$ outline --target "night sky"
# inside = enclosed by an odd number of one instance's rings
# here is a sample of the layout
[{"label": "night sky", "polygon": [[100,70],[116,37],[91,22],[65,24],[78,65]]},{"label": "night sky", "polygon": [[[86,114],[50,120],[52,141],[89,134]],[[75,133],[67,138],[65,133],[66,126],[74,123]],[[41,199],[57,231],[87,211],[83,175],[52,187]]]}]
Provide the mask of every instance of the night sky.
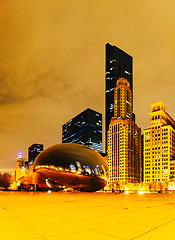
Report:
[{"label": "night sky", "polygon": [[149,127],[149,120],[150,104],[160,101],[164,102],[170,115],[175,119],[175,16],[174,12],[175,6],[175,1],[153,0],[78,0],[0,0],[0,7],[0,169],[15,169],[18,151],[22,153],[27,160],[27,148],[34,143],[42,143],[46,147],[61,142],[61,126],[70,119],[89,107],[104,114],[105,88],[105,46],[107,42],[120,48],[132,56],[134,61],[134,109],[137,125],[143,129]]}]

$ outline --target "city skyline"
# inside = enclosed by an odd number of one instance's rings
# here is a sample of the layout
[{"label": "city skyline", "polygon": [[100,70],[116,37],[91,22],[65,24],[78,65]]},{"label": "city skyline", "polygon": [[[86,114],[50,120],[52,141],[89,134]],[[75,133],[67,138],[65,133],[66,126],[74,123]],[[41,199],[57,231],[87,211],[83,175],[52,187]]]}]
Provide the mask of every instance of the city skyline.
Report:
[{"label": "city skyline", "polygon": [[87,108],[91,108],[102,113],[104,123],[105,81],[105,46],[107,42],[118,47],[132,56],[134,61],[133,77],[134,103],[134,111],[137,123],[142,129],[149,127],[149,120],[150,104],[161,101],[165,103],[171,116],[175,119],[173,90],[175,83],[173,77],[175,48],[174,43],[174,35],[172,31],[175,21],[173,10],[175,4],[171,1],[169,5],[156,1],[149,3],[145,1],[131,3],[127,1],[120,3],[116,1],[101,2],[97,1],[86,1],[82,3],[75,1],[67,7],[68,1],[61,1],[52,3],[48,1],[26,2],[20,0],[16,3],[12,1],[8,2],[2,1],[0,15],[2,21],[0,31],[1,36],[0,77],[0,159],[0,169],[15,168],[18,151],[22,152],[25,159],[27,159],[27,149],[33,142],[41,142],[47,147],[57,143],[61,143],[61,125]]}]

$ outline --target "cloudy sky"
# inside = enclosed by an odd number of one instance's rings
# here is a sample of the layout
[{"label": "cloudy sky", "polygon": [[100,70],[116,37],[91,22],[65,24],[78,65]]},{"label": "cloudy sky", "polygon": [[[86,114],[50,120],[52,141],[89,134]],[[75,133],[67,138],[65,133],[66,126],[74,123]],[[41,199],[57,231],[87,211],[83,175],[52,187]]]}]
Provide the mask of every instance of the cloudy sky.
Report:
[{"label": "cloudy sky", "polygon": [[175,2],[170,0],[65,0],[0,0],[0,7],[0,170],[16,168],[16,159],[18,152],[22,152],[27,160],[27,148],[34,143],[43,143],[46,147],[61,142],[61,125],[88,107],[104,114],[105,70],[105,46],[107,42],[124,50],[134,58],[134,109],[137,124],[143,129],[149,127],[149,120],[150,104],[160,101],[164,102],[170,115],[175,119],[175,16],[174,12]]}]

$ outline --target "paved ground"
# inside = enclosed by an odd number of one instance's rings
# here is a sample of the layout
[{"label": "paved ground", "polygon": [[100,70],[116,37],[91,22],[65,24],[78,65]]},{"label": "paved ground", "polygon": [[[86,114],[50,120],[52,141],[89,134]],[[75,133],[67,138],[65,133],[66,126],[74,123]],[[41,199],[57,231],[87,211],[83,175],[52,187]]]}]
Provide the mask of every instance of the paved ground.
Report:
[{"label": "paved ground", "polygon": [[127,195],[123,194],[101,193],[33,193],[11,192],[0,192],[0,239],[4,240],[9,239],[25,240],[32,239],[38,240],[43,239],[51,240],[58,239],[58,240],[67,239],[76,240],[81,239],[110,240],[114,239],[121,240],[131,239],[142,240],[158,240],[165,239],[163,240],[175,239],[175,194],[133,194]]}]

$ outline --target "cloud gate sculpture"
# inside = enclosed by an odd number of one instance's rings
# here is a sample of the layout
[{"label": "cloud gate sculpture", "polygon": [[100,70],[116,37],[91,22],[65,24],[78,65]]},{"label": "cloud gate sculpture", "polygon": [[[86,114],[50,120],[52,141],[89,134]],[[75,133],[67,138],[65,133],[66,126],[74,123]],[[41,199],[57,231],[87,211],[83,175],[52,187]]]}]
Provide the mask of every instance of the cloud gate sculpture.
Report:
[{"label": "cloud gate sculpture", "polygon": [[44,186],[49,189],[55,189],[59,190],[68,188],[81,191],[85,191],[90,192],[97,191],[101,189],[106,185],[107,181],[107,177],[108,171],[106,162],[101,155],[94,150],[90,148],[83,145],[71,143],[62,143],[64,144],[59,144],[49,147],[39,154],[34,163],[34,175],[35,183],[39,186]]}]

